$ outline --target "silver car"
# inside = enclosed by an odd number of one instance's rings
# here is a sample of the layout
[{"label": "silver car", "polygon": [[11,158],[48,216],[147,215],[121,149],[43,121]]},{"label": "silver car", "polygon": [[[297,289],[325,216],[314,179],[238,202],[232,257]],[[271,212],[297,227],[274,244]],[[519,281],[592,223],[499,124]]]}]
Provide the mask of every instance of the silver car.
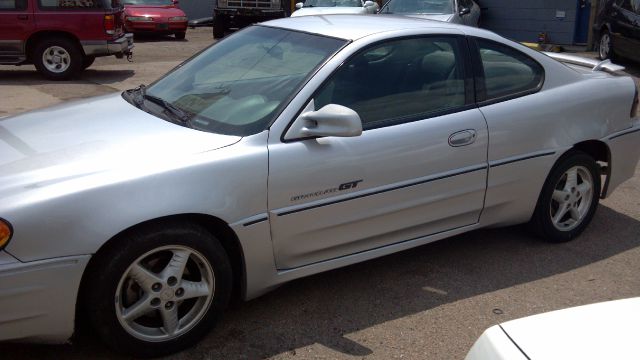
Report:
[{"label": "silver car", "polygon": [[341,14],[374,14],[378,12],[379,8],[378,4],[374,1],[368,0],[306,0],[304,3],[300,2],[296,4],[296,11],[291,14],[291,17],[314,15]]},{"label": "silver car", "polygon": [[400,251],[480,228],[529,223],[544,241],[565,242],[579,235],[593,218],[598,202],[633,175],[640,155],[640,119],[634,117],[638,94],[632,78],[610,74],[620,67],[567,56],[560,62],[487,31],[464,26],[399,17],[328,15],[275,20],[239,31],[182,64],[149,86],[22,114],[0,122],[0,339],[64,342],[74,333],[74,319],[85,319],[108,345],[129,354],[149,356],[174,352],[196,343],[217,321],[233,295],[250,300],[290,280]]},{"label": "silver car", "polygon": [[435,20],[477,27],[480,19],[481,10],[477,3],[472,0],[389,0],[382,8],[379,13],[382,14],[393,14],[431,20]]}]

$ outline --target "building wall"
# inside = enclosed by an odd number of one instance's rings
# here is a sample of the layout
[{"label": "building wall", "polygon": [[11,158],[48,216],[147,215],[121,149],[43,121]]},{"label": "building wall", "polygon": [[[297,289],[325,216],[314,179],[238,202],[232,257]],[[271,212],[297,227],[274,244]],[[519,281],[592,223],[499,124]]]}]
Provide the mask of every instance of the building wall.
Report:
[{"label": "building wall", "polygon": [[[556,44],[573,44],[576,21],[576,16],[579,0],[477,0],[483,10],[482,15],[481,26],[496,32],[503,36],[519,41],[537,42],[539,32],[547,32],[548,42]],[[564,19],[562,16],[564,11]]]},{"label": "building wall", "polygon": [[180,8],[185,12],[187,16],[190,20],[200,18],[207,17],[211,17],[212,15],[215,0],[180,0]]}]

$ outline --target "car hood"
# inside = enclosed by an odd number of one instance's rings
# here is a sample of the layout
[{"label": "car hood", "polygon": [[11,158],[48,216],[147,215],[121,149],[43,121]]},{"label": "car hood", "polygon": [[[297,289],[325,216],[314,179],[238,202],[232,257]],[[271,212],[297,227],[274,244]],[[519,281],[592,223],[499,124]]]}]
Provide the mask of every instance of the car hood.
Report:
[{"label": "car hood", "polygon": [[0,196],[17,192],[21,189],[49,184],[117,169],[130,168],[165,162],[178,163],[187,156],[206,152],[239,142],[240,137],[215,134],[195,130],[171,123],[138,109],[123,99],[120,94],[113,94],[30,112],[0,120]]},{"label": "car hood", "polygon": [[292,13],[292,17],[298,16],[317,15],[340,14],[365,14],[367,10],[363,7],[314,7],[312,8],[305,8],[299,9]]},{"label": "car hood", "polygon": [[403,14],[408,17],[420,19],[433,20],[445,22],[453,22],[454,18],[455,18],[453,14]]},{"label": "car hood", "polygon": [[640,298],[627,299],[594,304],[546,313],[507,322],[501,325],[503,329],[520,349],[532,360],[555,359],[625,359],[638,358],[640,347],[637,342],[640,331]]},{"label": "car hood", "polygon": [[174,7],[154,6],[147,6],[125,5],[125,15],[130,16],[139,16],[162,17],[186,16],[183,10]]}]

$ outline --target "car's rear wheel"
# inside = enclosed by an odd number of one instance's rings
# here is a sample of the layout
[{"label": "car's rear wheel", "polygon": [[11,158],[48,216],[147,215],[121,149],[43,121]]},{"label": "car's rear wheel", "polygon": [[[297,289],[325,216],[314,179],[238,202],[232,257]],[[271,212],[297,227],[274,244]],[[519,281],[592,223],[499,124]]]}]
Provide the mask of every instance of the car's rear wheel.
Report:
[{"label": "car's rear wheel", "polygon": [[596,210],[598,204],[600,191],[600,170],[594,159],[584,152],[572,151],[563,156],[549,174],[539,198],[534,214],[530,222],[531,228],[543,239],[552,242],[563,242],[571,240],[582,233],[590,222]]},{"label": "car's rear wheel", "polygon": [[601,60],[609,59],[613,59],[613,44],[611,36],[609,32],[606,29],[602,31],[598,44],[598,54]]},{"label": "car's rear wheel", "polygon": [[179,40],[185,39],[186,35],[186,32],[178,32],[174,34],[175,38]]},{"label": "car's rear wheel", "polygon": [[83,54],[78,44],[70,39],[61,37],[55,38],[45,39],[37,43],[32,54],[32,60],[38,71],[48,78],[54,80],[66,80],[82,70],[83,62]]},{"label": "car's rear wheel", "polygon": [[122,236],[101,253],[92,268],[93,272],[86,288],[85,307],[88,311],[91,323],[104,341],[114,349],[135,356],[160,356],[185,349],[200,340],[215,323],[227,305],[231,294],[232,280],[231,267],[225,251],[216,238],[199,226],[177,224],[170,227],[148,227]]}]

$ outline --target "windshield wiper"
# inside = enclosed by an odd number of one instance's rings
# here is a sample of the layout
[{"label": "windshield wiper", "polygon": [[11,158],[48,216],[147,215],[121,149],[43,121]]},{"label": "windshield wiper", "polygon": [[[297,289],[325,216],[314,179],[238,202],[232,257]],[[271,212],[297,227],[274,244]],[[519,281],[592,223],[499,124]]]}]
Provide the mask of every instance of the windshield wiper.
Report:
[{"label": "windshield wiper", "polygon": [[149,101],[161,107],[172,116],[172,118],[176,119],[183,124],[189,124],[193,115],[186,112],[178,107],[163,99],[153,95],[146,94],[146,85],[142,84],[136,88],[124,91],[126,93],[134,103],[134,104],[140,108],[144,107],[144,100]]}]

